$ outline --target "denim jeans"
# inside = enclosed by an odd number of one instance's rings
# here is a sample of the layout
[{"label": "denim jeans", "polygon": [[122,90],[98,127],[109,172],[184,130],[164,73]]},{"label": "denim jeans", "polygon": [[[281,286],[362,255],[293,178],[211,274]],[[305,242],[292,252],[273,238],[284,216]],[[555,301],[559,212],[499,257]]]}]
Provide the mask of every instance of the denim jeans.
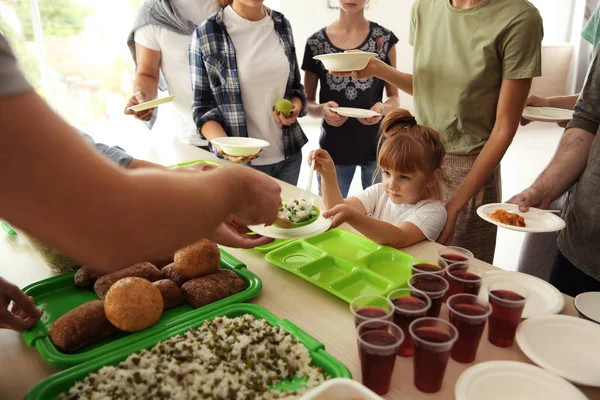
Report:
[{"label": "denim jeans", "polygon": [[299,176],[302,162],[302,152],[300,151],[295,154],[278,163],[268,165],[252,166],[255,169],[282,181],[286,182],[292,185],[297,186]]},{"label": "denim jeans", "polygon": [[[346,199],[355,173],[356,168],[360,166],[361,170],[361,176],[362,188],[365,189],[376,183],[381,183],[381,175],[377,174],[375,181],[373,178],[377,169],[377,161],[373,161],[366,164],[356,165],[336,165],[336,171],[338,183],[342,196]],[[322,194],[320,176],[318,176],[319,192],[320,196]]]}]

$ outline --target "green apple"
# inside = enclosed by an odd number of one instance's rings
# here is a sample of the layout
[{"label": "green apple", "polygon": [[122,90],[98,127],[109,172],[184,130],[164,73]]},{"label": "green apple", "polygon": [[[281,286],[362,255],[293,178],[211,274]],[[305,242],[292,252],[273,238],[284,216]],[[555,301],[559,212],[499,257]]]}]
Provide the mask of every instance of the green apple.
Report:
[{"label": "green apple", "polygon": [[286,117],[290,117],[290,111],[292,110],[293,106],[292,102],[290,100],[282,98],[276,101],[274,106],[276,111],[282,114]]}]

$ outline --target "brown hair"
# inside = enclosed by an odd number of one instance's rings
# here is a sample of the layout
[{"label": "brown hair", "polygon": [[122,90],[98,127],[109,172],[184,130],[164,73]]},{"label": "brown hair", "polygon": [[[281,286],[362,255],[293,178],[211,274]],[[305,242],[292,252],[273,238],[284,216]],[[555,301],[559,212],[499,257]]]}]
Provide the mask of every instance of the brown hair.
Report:
[{"label": "brown hair", "polygon": [[232,4],[233,2],[233,0],[216,0],[218,6],[222,8],[224,8]]},{"label": "brown hair", "polygon": [[[378,147],[378,168],[399,172],[412,173],[420,171],[431,179],[441,167],[445,152],[444,147],[437,132],[430,128],[417,124],[415,119],[409,111],[402,109],[396,109],[388,114],[381,123],[381,134]],[[440,182],[439,178],[434,185],[428,189],[426,194],[428,198],[440,199]]]}]

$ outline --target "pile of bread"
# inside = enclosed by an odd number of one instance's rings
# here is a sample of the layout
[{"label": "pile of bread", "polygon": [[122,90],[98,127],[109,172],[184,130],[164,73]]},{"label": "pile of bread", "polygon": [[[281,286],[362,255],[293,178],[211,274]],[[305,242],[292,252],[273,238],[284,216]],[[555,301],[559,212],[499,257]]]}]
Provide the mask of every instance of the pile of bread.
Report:
[{"label": "pile of bread", "polygon": [[101,300],[94,300],[69,311],[54,322],[49,329],[49,336],[54,345],[65,353],[70,353],[90,344],[120,331],[135,332],[143,330],[155,324],[160,318],[164,310],[188,303],[196,309],[244,290],[246,286],[245,282],[232,270],[219,269],[220,261],[220,253],[216,243],[204,239],[178,251],[174,255],[152,262],[142,262],[112,273],[102,275],[84,266],[77,271],[74,278],[75,285],[82,288],[92,287]]}]

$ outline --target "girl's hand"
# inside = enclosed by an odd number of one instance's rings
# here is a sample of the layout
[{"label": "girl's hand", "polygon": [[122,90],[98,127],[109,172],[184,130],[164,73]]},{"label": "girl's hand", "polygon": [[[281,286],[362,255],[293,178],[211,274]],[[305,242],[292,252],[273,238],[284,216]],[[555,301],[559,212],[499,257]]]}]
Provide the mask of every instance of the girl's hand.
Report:
[{"label": "girl's hand", "polygon": [[379,68],[380,63],[384,63],[376,57],[372,57],[369,61],[367,65],[363,70],[357,71],[348,71],[330,72],[332,75],[344,77],[349,75],[354,80],[366,79],[377,75]]},{"label": "girl's hand", "polygon": [[324,178],[331,177],[335,177],[336,172],[335,165],[332,158],[327,151],[322,149],[318,149],[311,152],[308,158],[309,165],[315,164],[315,171]]},{"label": "girl's hand", "polygon": [[301,111],[302,107],[302,100],[295,96],[290,100],[293,105],[292,109],[290,112],[288,117],[286,117],[282,114],[273,109],[272,115],[274,120],[281,126],[290,126],[294,124],[297,120],[297,118]]},{"label": "girl's hand", "polygon": [[383,103],[379,102],[372,106],[370,110],[378,113],[381,115],[369,118],[359,118],[358,120],[363,124],[369,126],[378,124],[381,120],[383,116],[384,107]]},{"label": "girl's hand", "polygon": [[324,218],[332,218],[332,224],[330,230],[338,227],[344,223],[349,222],[355,217],[358,212],[346,204],[338,204],[331,209],[325,212],[323,215]]},{"label": "girl's hand", "polygon": [[326,123],[331,126],[338,127],[344,124],[349,118],[345,116],[342,116],[331,110],[331,108],[338,108],[339,106],[336,102],[330,101],[324,104],[324,109],[323,115]]},{"label": "girl's hand", "polygon": [[124,112],[127,115],[134,115],[135,118],[142,121],[148,121],[152,118],[155,108],[153,108],[137,112],[132,110],[128,110],[128,108],[148,101],[147,95],[142,92],[137,92],[129,99],[126,105]]}]

